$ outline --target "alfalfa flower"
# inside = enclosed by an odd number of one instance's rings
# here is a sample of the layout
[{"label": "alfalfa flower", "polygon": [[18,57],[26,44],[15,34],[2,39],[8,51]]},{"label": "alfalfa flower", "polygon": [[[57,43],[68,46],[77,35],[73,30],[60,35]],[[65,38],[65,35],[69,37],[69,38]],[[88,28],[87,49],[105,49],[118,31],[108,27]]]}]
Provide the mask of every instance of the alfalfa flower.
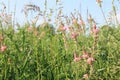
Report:
[{"label": "alfalfa flower", "polygon": [[84,51],[82,56],[80,56],[84,59],[85,59],[89,58],[89,54],[85,51]]},{"label": "alfalfa flower", "polygon": [[94,63],[94,58],[92,57],[90,57],[87,59],[87,63],[91,65],[92,65],[93,61]]},{"label": "alfalfa flower", "polygon": [[63,32],[67,30],[67,28],[63,26],[61,28],[60,26],[60,31]]},{"label": "alfalfa flower", "polygon": [[6,45],[2,45],[0,48],[0,51],[3,52],[7,49],[7,46]]},{"label": "alfalfa flower", "polygon": [[95,35],[99,33],[99,29],[94,29],[92,30]]},{"label": "alfalfa flower", "polygon": [[99,29],[96,28],[96,24],[93,25],[92,33],[95,35],[97,35],[99,33]]},{"label": "alfalfa flower", "polygon": [[65,32],[68,28],[69,27],[65,27],[63,23],[61,21],[59,28],[59,29],[61,32]]},{"label": "alfalfa flower", "polygon": [[76,62],[80,61],[81,57],[77,57],[76,51],[74,54],[74,62]]},{"label": "alfalfa flower", "polygon": [[101,2],[102,4],[102,0],[96,0],[96,3],[101,7],[102,7]]},{"label": "alfalfa flower", "polygon": [[96,0],[96,3],[100,4],[102,1],[103,0]]},{"label": "alfalfa flower", "polygon": [[80,18],[80,23],[81,25],[85,25],[85,22],[81,19]]},{"label": "alfalfa flower", "polygon": [[88,78],[88,74],[84,74],[83,77],[84,78],[88,80],[89,76]]},{"label": "alfalfa flower", "polygon": [[76,39],[78,35],[78,33],[76,32],[72,32],[71,34],[71,38]]}]

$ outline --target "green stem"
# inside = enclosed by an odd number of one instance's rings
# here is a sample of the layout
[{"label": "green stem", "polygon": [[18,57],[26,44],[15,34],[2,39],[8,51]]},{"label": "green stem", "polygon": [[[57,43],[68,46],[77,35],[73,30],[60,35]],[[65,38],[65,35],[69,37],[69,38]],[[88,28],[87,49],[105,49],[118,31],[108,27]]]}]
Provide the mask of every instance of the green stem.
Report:
[{"label": "green stem", "polygon": [[65,35],[65,33],[63,33],[63,35],[64,45],[66,53],[67,53],[68,49],[67,43],[67,39]]},{"label": "green stem", "polygon": [[102,7],[100,7],[101,11],[105,21],[106,21],[107,26],[108,24],[108,23],[103,10]]},{"label": "green stem", "polygon": [[36,59],[37,67],[37,71],[38,75],[36,76],[38,76],[38,80],[40,80],[40,74],[39,69],[40,71],[39,65],[38,56],[38,52],[36,52]]}]

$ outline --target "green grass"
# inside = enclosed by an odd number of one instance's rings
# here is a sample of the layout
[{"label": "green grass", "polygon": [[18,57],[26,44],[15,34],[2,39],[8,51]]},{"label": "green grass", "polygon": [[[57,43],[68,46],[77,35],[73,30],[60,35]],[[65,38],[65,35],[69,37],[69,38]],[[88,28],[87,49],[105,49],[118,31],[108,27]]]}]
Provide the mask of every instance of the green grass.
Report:
[{"label": "green grass", "polygon": [[[118,28],[117,28],[106,26],[101,27],[98,36],[96,44],[97,45],[93,45],[94,41],[93,35],[87,35],[80,33],[79,32],[79,36],[75,39],[70,38],[70,33],[62,32],[55,32],[54,29],[49,26],[49,24],[45,23],[46,24],[36,28],[33,26],[31,31],[28,31],[28,26],[25,26],[20,28],[16,31],[14,31],[14,29],[10,27],[6,29],[4,28],[0,29],[0,33],[2,34],[4,38],[1,42],[1,47],[4,43],[7,47],[6,51],[0,52],[0,80],[84,80],[83,75],[87,73],[89,75],[89,79],[92,80],[118,80],[120,79],[119,74],[120,76],[120,58],[119,60],[120,54],[120,49],[119,51],[120,45],[119,46],[120,40],[120,36],[119,38],[120,30],[118,25]],[[77,62],[74,62],[74,53],[76,52],[78,57],[82,55],[84,50],[90,54],[93,55],[94,59],[95,59],[92,65],[88,64],[85,59],[82,59]],[[66,43],[67,47],[64,47]],[[95,46],[94,50],[92,47]]]},{"label": "green grass", "polygon": [[[88,22],[84,22],[80,13],[76,12],[75,11],[76,15],[73,14],[75,13],[71,13],[71,17],[67,17],[65,16],[59,17],[60,16],[62,15],[62,9],[56,10],[61,13],[58,13],[58,23],[57,20],[54,25],[49,24],[49,20],[48,22],[46,21],[42,24],[36,27],[36,24],[37,20],[31,23],[30,23],[28,19],[28,23],[24,24],[24,26],[16,25],[16,29],[12,26],[15,26],[15,20],[8,22],[4,20],[0,15],[0,80],[120,80],[120,27],[118,23],[114,23],[112,22],[117,22],[117,19],[110,22],[107,22],[105,15],[103,11],[104,8],[102,6],[101,0],[97,0],[98,5],[100,8],[107,25],[101,26],[96,25],[96,21],[92,18],[91,14],[87,13],[88,18]],[[40,8],[39,7],[35,5],[29,5],[27,10],[30,11],[38,9]],[[38,18],[41,16],[46,18],[46,20],[50,18],[44,16],[47,16],[46,11],[47,11],[45,8],[45,14],[39,14],[35,17]],[[114,5],[114,0],[113,0],[112,5],[114,11],[112,15],[116,16],[116,9]],[[5,14],[4,9],[2,13],[2,10],[1,13]],[[10,16],[7,13],[5,17]],[[56,4],[60,2],[56,0]],[[47,5],[45,2],[45,7],[47,7]],[[59,3],[57,7],[60,7]],[[27,18],[27,15],[24,16]],[[117,28],[114,26],[117,25]],[[40,11],[38,10],[38,14]],[[15,13],[14,16],[15,18]]]}]

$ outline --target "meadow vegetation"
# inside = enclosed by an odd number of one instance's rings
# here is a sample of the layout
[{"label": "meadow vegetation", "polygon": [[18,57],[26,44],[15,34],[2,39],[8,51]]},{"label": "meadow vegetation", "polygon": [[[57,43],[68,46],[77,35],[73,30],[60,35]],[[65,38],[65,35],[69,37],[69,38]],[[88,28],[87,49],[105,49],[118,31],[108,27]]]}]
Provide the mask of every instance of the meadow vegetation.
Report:
[{"label": "meadow vegetation", "polygon": [[[93,19],[91,14],[88,15],[87,24],[79,13],[75,17],[72,12],[70,17],[65,16],[64,14],[62,17],[60,12],[56,21],[58,21],[54,24],[51,24],[47,19],[49,18],[42,14],[38,14],[37,17],[42,16],[45,18],[44,23],[40,25],[36,26],[36,22],[37,20],[31,23],[27,22],[24,26],[16,25],[16,28],[14,28],[14,23],[7,18],[10,18],[8,13],[6,15],[4,10],[0,12],[0,67],[0,80],[120,80],[120,27],[118,22],[116,28],[114,24],[111,25],[107,20],[103,12],[103,16],[106,22],[104,26],[99,26],[97,25],[95,20]],[[25,7],[25,16],[27,16],[27,11],[31,10],[41,12],[38,6],[34,5],[26,5],[30,7]],[[98,8],[99,6],[102,12],[103,10],[101,0],[96,0],[97,4],[98,2]],[[116,15],[115,7],[113,4],[114,15]],[[56,1],[57,4],[60,1]],[[58,26],[58,28],[55,27]]]}]

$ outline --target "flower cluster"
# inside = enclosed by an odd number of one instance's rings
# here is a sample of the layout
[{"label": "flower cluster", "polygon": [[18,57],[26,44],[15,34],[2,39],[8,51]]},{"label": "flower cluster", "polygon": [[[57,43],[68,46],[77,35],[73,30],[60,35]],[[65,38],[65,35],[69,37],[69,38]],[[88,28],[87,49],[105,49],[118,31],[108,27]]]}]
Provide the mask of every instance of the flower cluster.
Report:
[{"label": "flower cluster", "polygon": [[81,57],[78,57],[75,51],[74,56],[74,62],[76,62],[80,61]]},{"label": "flower cluster", "polygon": [[68,26],[66,26],[61,22],[59,26],[59,31],[64,32],[67,30],[68,30]]},{"label": "flower cluster", "polygon": [[96,0],[96,3],[101,7],[102,7],[101,2],[102,4],[102,0]]},{"label": "flower cluster", "polygon": [[96,28],[96,24],[94,24],[92,30],[92,31],[94,38],[97,38],[98,37],[99,29]]},{"label": "flower cluster", "polygon": [[102,1],[103,0],[96,0],[96,1],[99,5]]},{"label": "flower cluster", "polygon": [[78,35],[78,33],[76,32],[72,32],[71,34],[71,38],[74,39],[76,39]]},{"label": "flower cluster", "polygon": [[80,21],[80,25],[85,25],[85,23],[81,18]]},{"label": "flower cluster", "polygon": [[94,24],[93,27],[93,32],[95,35],[100,31],[96,28],[96,24]]},{"label": "flower cluster", "polygon": [[68,29],[64,26],[62,26],[61,28],[60,26],[60,31],[63,32],[64,32]]},{"label": "flower cluster", "polygon": [[93,64],[94,60],[94,59],[91,55],[84,51],[83,53],[84,54],[78,57],[77,56],[76,51],[74,54],[74,62],[77,62],[81,60],[79,59],[85,59],[88,64],[91,65]]},{"label": "flower cluster", "polygon": [[0,48],[0,51],[3,52],[7,49],[7,46],[6,45],[2,45]]},{"label": "flower cluster", "polygon": [[83,78],[88,79],[88,74],[84,74],[83,77]]}]

